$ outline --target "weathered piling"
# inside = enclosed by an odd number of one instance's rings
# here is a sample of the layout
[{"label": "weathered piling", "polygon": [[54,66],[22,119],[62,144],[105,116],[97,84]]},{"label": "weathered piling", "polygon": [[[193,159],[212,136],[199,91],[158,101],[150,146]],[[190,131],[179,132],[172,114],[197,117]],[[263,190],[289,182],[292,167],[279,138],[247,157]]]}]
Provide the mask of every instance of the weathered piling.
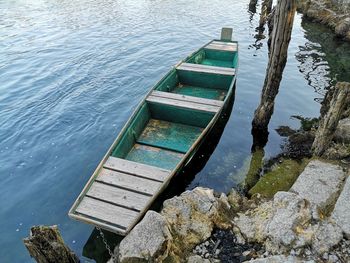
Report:
[{"label": "weathered piling", "polygon": [[55,224],[54,226],[35,226],[31,228],[30,235],[29,237],[24,239],[23,241],[31,257],[32,257],[39,263],[58,263],[56,262],[65,263],[75,263],[79,262],[79,258],[72,252],[64,242],[59,232],[58,228]]},{"label": "weathered piling", "polygon": [[313,143],[312,148],[314,155],[318,156],[322,156],[322,155],[328,147],[332,140],[333,136],[343,112],[349,102],[350,98],[350,83],[344,82],[340,82],[336,84],[332,98],[330,101],[329,107],[327,112],[321,120],[320,119],[319,127],[316,133],[315,139]]},{"label": "weathered piling", "polygon": [[259,105],[255,112],[254,118],[252,123],[253,127],[253,134],[262,132],[267,133],[267,127],[273,113],[275,97],[277,96],[283,72],[287,59],[288,46],[290,41],[294,18],[296,10],[296,0],[279,0],[275,11],[274,22],[271,40],[271,47],[265,80],[261,97],[261,100]]}]

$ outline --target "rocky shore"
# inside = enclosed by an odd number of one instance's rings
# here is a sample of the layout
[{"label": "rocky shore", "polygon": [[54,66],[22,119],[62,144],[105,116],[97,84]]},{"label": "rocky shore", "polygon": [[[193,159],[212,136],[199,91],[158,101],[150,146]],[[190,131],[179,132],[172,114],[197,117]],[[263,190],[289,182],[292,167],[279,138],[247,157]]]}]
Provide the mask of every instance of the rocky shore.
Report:
[{"label": "rocky shore", "polygon": [[[350,262],[350,176],[349,164],[345,162],[311,158],[307,160],[303,158],[304,165],[302,171],[291,183],[291,187],[282,191],[278,188],[266,195],[257,191],[252,195],[245,196],[233,189],[228,195],[215,193],[212,189],[198,187],[165,201],[160,212],[148,211],[143,219],[122,241],[114,251],[116,257],[109,262],[186,262],[190,263],[231,262],[254,262],[258,263],[273,262]],[[334,145],[342,144],[347,150],[346,155],[350,156],[349,146],[350,130],[350,118],[341,121],[337,129],[334,141]],[[295,135],[295,130],[288,135]],[[288,169],[281,171],[288,174]]]},{"label": "rocky shore", "polygon": [[336,34],[340,37],[346,39],[344,40],[350,41],[350,0],[299,0],[298,3],[298,11],[304,14],[308,18],[316,21],[326,25],[333,29]]}]

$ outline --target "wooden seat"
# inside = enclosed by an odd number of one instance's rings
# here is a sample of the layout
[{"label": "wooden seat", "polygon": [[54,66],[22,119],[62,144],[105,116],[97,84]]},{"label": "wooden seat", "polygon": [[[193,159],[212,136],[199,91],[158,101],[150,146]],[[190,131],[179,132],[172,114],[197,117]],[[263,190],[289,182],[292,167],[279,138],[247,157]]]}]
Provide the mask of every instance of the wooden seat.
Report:
[{"label": "wooden seat", "polygon": [[146,100],[147,102],[164,104],[172,106],[186,108],[194,110],[209,112],[215,113],[219,111],[221,107],[211,105],[207,105],[193,102],[189,101],[177,100],[177,99],[161,97],[157,96],[149,95]]},{"label": "wooden seat", "polygon": [[211,49],[215,50],[224,51],[237,52],[238,48],[238,47],[237,43],[227,42],[216,41],[212,41],[212,42],[205,46],[204,48],[207,49]]},{"label": "wooden seat", "polygon": [[153,96],[172,99],[183,101],[185,101],[192,102],[201,104],[208,105],[221,107],[224,103],[223,101],[211,99],[202,98],[173,93],[167,92],[158,91],[154,91],[150,94]]},{"label": "wooden seat", "polygon": [[235,75],[235,70],[234,68],[230,68],[213,66],[205,65],[201,64],[185,63],[181,63],[177,68],[178,70],[182,70],[207,73],[213,74],[217,74],[233,76]]}]

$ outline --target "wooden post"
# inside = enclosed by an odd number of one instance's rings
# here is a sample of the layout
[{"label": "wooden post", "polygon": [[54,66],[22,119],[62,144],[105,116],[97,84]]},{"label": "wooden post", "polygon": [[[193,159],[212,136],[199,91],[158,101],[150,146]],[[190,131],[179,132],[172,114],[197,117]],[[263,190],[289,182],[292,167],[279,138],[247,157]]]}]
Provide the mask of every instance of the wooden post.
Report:
[{"label": "wooden post", "polygon": [[329,145],[333,138],[333,136],[343,112],[349,102],[350,94],[350,83],[346,82],[340,82],[336,84],[332,98],[330,101],[329,107],[327,112],[321,120],[319,124],[319,127],[316,133],[315,139],[313,143],[312,148],[314,155],[318,156],[322,156],[322,155]]},{"label": "wooden post", "polygon": [[79,258],[65,245],[60,233],[56,225],[53,226],[35,226],[31,228],[30,235],[28,238],[23,239],[23,241],[31,257],[32,257],[39,263],[58,263],[56,262],[65,263],[79,263]]},{"label": "wooden post", "polygon": [[275,11],[273,31],[272,32],[271,47],[267,69],[260,104],[256,110],[252,124],[253,124],[253,130],[262,131],[266,131],[274,109],[274,101],[278,91],[283,72],[287,59],[288,46],[290,41],[294,18],[296,10],[296,0],[279,0]]}]

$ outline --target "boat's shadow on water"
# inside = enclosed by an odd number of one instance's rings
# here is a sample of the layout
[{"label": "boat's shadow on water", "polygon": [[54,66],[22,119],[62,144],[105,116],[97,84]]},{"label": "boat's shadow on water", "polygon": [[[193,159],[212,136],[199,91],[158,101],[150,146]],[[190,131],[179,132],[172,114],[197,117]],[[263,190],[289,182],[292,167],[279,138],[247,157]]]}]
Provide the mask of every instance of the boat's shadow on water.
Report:
[{"label": "boat's shadow on water", "polygon": [[[149,210],[159,211],[164,201],[165,200],[180,194],[185,191],[188,186],[193,180],[198,172],[199,172],[203,169],[219,142],[226,125],[230,117],[234,103],[235,97],[236,85],[235,83],[232,94],[221,115],[216,123],[208,134],[204,142],[200,147],[189,163],[183,167],[183,168],[171,181],[166,189],[155,201]],[[83,249],[83,256],[94,260],[98,263],[106,262],[110,257],[99,231],[95,228],[92,232]],[[103,232],[108,244],[112,249],[119,244],[124,237],[107,231],[103,231]]]}]

